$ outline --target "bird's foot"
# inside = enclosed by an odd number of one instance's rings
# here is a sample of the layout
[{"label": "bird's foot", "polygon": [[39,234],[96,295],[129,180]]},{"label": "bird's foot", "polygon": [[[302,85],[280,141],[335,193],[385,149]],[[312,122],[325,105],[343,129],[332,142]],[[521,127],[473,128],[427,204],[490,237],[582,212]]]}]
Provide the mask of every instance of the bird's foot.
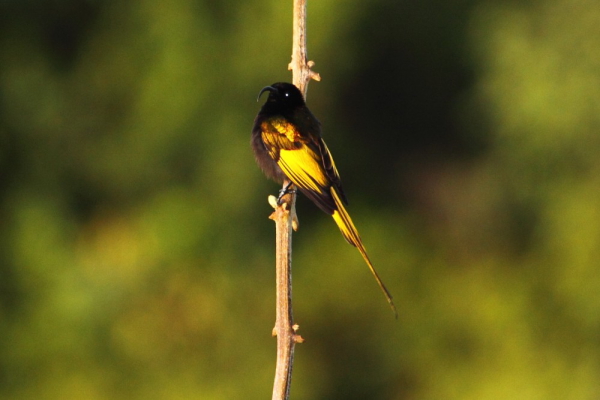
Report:
[{"label": "bird's foot", "polygon": [[292,182],[288,182],[279,192],[279,196],[277,198],[277,204],[281,204],[280,203],[283,197],[287,194],[294,194],[296,193],[296,189],[294,188],[290,189],[291,185],[292,187]]}]

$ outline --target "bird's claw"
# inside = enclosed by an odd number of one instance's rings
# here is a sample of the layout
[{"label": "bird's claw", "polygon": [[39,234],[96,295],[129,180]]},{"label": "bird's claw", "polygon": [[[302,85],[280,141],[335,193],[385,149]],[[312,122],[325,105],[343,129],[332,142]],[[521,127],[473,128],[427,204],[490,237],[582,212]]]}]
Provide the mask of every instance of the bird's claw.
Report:
[{"label": "bird's claw", "polygon": [[283,197],[287,194],[294,194],[296,193],[296,189],[290,189],[290,186],[293,184],[290,182],[281,189],[279,190],[279,194],[277,198],[277,204],[281,204],[280,203]]}]

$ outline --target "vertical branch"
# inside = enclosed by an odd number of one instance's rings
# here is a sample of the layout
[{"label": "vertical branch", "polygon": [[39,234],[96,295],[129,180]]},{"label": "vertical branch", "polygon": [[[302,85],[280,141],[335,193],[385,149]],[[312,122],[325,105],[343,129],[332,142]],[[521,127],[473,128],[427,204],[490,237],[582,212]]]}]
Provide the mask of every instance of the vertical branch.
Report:
[{"label": "vertical branch", "polygon": [[[289,399],[295,343],[303,342],[302,337],[296,333],[298,326],[293,323],[292,302],[292,278],[291,274],[292,248],[292,229],[297,230],[298,223],[295,211],[296,193],[285,194],[279,205],[273,196],[269,197],[269,202],[275,209],[270,218],[276,222],[276,322],[273,332],[277,337],[277,361],[272,400],[285,400]],[[307,85],[311,79],[320,80],[320,76],[309,68],[315,64],[307,59],[306,42],[306,0],[294,0],[293,21],[293,46],[292,59],[287,68],[293,72],[293,83],[298,87],[306,98]]]},{"label": "vertical branch", "polygon": [[308,61],[306,45],[306,0],[294,0],[293,45],[292,59],[287,69],[293,72],[293,82],[300,90],[306,99],[308,83],[313,79],[320,82],[320,75],[310,69],[314,66],[314,62]]},{"label": "vertical branch", "polygon": [[270,218],[276,222],[276,321],[273,334],[277,336],[277,360],[273,391],[272,400],[287,400],[289,396],[295,343],[303,342],[301,336],[296,334],[298,326],[293,323],[292,302],[292,278],[291,274],[292,230],[293,213],[295,213],[295,199],[296,195],[292,193],[285,195],[278,206],[275,196],[270,196],[269,201],[276,208]]}]

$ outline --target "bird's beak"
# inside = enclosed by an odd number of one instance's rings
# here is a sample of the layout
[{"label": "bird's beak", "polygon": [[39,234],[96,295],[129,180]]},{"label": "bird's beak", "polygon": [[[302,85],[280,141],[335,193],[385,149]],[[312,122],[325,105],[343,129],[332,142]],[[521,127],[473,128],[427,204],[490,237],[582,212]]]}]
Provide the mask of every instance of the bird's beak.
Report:
[{"label": "bird's beak", "polygon": [[257,98],[257,102],[258,102],[262,94],[266,91],[273,92],[277,92],[277,89],[271,86],[265,86],[260,92]]}]

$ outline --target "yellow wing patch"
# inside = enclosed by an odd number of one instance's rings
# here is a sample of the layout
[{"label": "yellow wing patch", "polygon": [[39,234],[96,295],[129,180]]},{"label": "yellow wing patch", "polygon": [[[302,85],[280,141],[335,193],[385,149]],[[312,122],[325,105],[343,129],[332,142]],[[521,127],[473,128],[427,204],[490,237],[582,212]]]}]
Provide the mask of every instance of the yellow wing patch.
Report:
[{"label": "yellow wing patch", "polygon": [[261,126],[261,137],[264,144],[268,151],[271,158],[276,161],[279,159],[279,153],[281,149],[288,149],[290,150],[298,147],[301,144],[290,141],[286,135],[278,131],[272,123],[264,121]]},{"label": "yellow wing patch", "polygon": [[277,163],[287,177],[298,187],[318,193],[322,194],[326,193],[331,183],[323,167],[323,161],[320,152],[307,143],[307,139],[302,137],[294,125],[283,118],[272,118],[263,122],[261,126],[262,136],[263,141],[268,150],[270,155]]},{"label": "yellow wing patch", "polygon": [[301,188],[310,190],[321,194],[331,184],[322,167],[320,156],[307,146],[302,146],[301,148],[293,150],[281,150],[278,165],[291,180],[295,184]]},{"label": "yellow wing patch", "polygon": [[277,133],[284,136],[291,142],[301,141],[301,136],[297,130],[296,130],[295,126],[283,118],[272,118],[264,122],[263,122],[261,127],[263,132],[268,132]]}]

